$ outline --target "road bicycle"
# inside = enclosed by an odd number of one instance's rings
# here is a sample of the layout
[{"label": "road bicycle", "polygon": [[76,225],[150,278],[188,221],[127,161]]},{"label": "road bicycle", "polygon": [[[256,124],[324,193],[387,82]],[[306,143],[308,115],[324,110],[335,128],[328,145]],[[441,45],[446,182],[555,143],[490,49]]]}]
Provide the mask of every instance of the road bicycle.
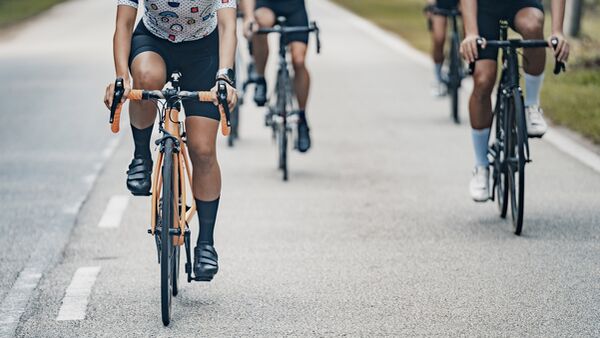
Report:
[{"label": "road bicycle", "polygon": [[[447,71],[442,80],[446,87],[450,99],[451,117],[456,124],[460,124],[459,109],[459,97],[462,81],[465,77],[466,73],[465,68],[460,53],[461,30],[459,26],[458,19],[461,15],[460,11],[457,8],[449,10],[430,5],[424,9],[434,15],[439,15],[447,17],[450,21],[450,37],[449,41],[450,49],[446,64]],[[431,23],[429,19],[429,26],[431,31]]]},{"label": "road bicycle", "polygon": [[[520,235],[523,227],[525,192],[525,164],[531,162],[531,157],[525,119],[525,111],[522,90],[520,86],[519,61],[518,49],[527,48],[540,48],[549,47],[546,40],[535,40],[507,39],[508,23],[502,20],[501,25],[501,39],[484,42],[489,47],[499,47],[502,51],[502,69],[495,106],[493,113],[495,126],[494,137],[490,143],[488,153],[491,158],[490,164],[491,170],[490,178],[492,187],[490,199],[497,199],[501,218],[505,218],[507,213],[509,196],[514,234]],[[558,74],[566,69],[564,63],[556,60],[553,74]],[[558,39],[551,39],[552,48],[556,48],[558,44]],[[479,38],[478,43],[480,49],[485,40]],[[471,71],[475,67],[471,64]]]},{"label": "road bicycle", "polygon": [[269,104],[268,109],[267,117],[265,122],[267,126],[271,127],[278,147],[278,167],[282,173],[282,177],[284,181],[288,180],[288,147],[289,138],[293,139],[295,145],[297,137],[292,135],[294,131],[297,122],[291,118],[295,112],[295,96],[293,88],[293,79],[289,67],[287,58],[288,52],[288,35],[294,33],[315,33],[317,42],[316,45],[317,53],[320,53],[321,47],[319,29],[315,21],[311,22],[308,26],[286,26],[286,21],[284,17],[279,17],[275,26],[271,28],[264,28],[257,30],[256,34],[269,34],[274,33],[279,34],[279,58],[276,85],[274,93],[275,97],[274,102]]},{"label": "road bicycle", "polygon": [[[177,295],[179,290],[180,254],[181,246],[184,246],[186,259],[185,268],[188,282],[195,281],[207,281],[193,275],[191,253],[189,224],[196,212],[195,199],[189,198],[191,205],[187,205],[188,201],[187,194],[192,182],[192,174],[189,156],[186,145],[186,135],[184,124],[179,118],[182,100],[198,100],[202,102],[214,102],[215,96],[218,101],[221,118],[221,132],[228,137],[231,128],[230,113],[227,101],[226,83],[220,80],[217,85],[217,93],[180,91],[181,74],[175,71],[170,78],[170,83],[162,90],[149,91],[145,90],[131,90],[127,98],[135,101],[150,100],[155,102],[159,113],[159,131],[161,136],[155,143],[159,148],[158,159],[153,170],[151,208],[151,225],[147,232],[154,237],[160,267],[161,311],[163,325],[168,326],[171,320],[171,309],[172,297]],[[122,106],[121,101],[124,94],[123,79],[117,77],[109,122],[114,133],[118,133]]]}]

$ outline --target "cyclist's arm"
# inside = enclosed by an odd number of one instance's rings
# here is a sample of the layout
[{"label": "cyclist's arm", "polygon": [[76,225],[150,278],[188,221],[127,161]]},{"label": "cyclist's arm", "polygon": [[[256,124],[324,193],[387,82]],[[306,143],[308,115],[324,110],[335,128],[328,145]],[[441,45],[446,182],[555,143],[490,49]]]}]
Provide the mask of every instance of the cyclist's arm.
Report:
[{"label": "cyclist's arm", "polygon": [[130,84],[129,67],[128,62],[131,50],[131,43],[137,12],[137,8],[124,5],[119,5],[117,11],[116,27],[113,42],[113,48],[116,76],[125,79],[126,84]]},{"label": "cyclist's arm", "polygon": [[465,32],[465,38],[461,45],[461,53],[466,60],[467,61],[473,63],[478,57],[477,39],[479,36],[477,21],[477,0],[461,0],[462,14]]},{"label": "cyclist's arm", "polygon": [[243,15],[243,29],[244,35],[248,40],[252,34],[252,26],[255,22],[254,11],[256,7],[256,0],[242,0],[239,2]]},{"label": "cyclist's arm", "polygon": [[559,43],[555,50],[555,56],[562,62],[566,62],[568,58],[569,54],[569,45],[564,36],[563,30],[563,26],[565,11],[565,0],[552,0],[551,4],[552,24],[552,37],[556,37],[559,41]]},{"label": "cyclist's arm", "polygon": [[[116,77],[122,77],[125,91],[121,102],[125,101],[131,89],[131,82],[129,74],[129,68],[128,63],[131,47],[131,43],[137,12],[137,3],[132,1],[130,2],[124,1],[122,5],[120,0],[117,10],[116,26],[113,38],[113,52]],[[106,89],[104,101],[105,105],[110,108],[112,104],[114,93],[114,83],[110,83]]]},{"label": "cyclist's arm", "polygon": [[228,68],[233,68],[237,43],[236,27],[237,13],[235,8],[223,8],[218,11],[218,23],[219,45],[219,69]]}]

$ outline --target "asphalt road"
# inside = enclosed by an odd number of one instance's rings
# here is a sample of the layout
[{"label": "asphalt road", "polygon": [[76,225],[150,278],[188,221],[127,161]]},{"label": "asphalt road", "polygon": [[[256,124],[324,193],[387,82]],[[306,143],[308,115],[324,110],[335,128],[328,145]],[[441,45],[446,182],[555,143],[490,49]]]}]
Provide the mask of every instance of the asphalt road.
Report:
[{"label": "asphalt road", "polygon": [[[324,1],[309,1],[310,14],[322,25],[323,55],[309,57],[314,87],[309,111],[315,146],[307,155],[292,154],[290,183],[282,183],[275,168],[276,150],[262,122],[262,111],[250,105],[244,106],[240,144],[231,150],[221,138],[219,152],[224,184],[216,238],[222,269],[212,283],[184,284],[174,304],[173,324],[166,329],[160,321],[159,274],[153,239],[145,233],[149,223],[149,198],[130,198],[118,228],[98,227],[111,197],[126,194],[124,171],[133,150],[127,128],[114,153],[110,153],[111,136],[101,102],[102,86],[112,76],[110,47],[114,10],[114,2],[77,0],[62,5],[0,39],[0,96],[3,121],[0,125],[0,211],[0,265],[0,313],[23,299],[17,276],[28,267],[41,275],[15,325],[5,322],[0,335],[69,337],[98,336],[414,336],[418,335],[553,336],[600,336],[600,174],[543,141],[532,141],[533,162],[528,166],[525,229],[522,237],[512,235],[510,222],[499,218],[495,204],[473,204],[467,190],[472,162],[469,128],[451,124],[447,102],[429,97],[430,68],[416,55],[394,45],[348,13]],[[100,268],[96,278],[87,279],[91,291],[80,320],[59,320],[71,296],[85,293],[75,277],[85,267]]]}]

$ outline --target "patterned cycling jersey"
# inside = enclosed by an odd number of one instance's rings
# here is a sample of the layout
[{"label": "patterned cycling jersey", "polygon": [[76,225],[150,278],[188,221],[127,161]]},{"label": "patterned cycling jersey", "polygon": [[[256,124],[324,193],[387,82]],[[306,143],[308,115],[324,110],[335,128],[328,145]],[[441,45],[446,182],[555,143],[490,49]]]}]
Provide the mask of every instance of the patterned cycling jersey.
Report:
[{"label": "patterned cycling jersey", "polygon": [[[175,43],[187,41],[199,40],[213,32],[217,25],[217,19],[216,14],[218,10],[225,8],[236,8],[236,0],[144,0],[145,12],[143,18],[143,22],[150,32],[159,37]],[[117,0],[118,5],[124,5],[133,7],[137,9],[139,0]]]}]

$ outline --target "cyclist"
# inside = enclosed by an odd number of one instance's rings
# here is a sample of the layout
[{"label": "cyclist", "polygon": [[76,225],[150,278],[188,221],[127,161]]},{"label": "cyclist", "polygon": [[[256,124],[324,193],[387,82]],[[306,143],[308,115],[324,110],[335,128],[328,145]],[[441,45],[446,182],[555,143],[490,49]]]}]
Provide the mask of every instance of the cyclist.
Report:
[{"label": "cyclist", "polygon": [[[168,75],[177,70],[182,71],[181,90],[216,90],[216,79],[227,82],[228,101],[233,107],[237,99],[233,81],[235,75],[233,71],[236,43],[236,0],[205,0],[201,1],[161,0],[146,0],[143,18],[134,30],[139,0],[118,0],[115,36],[113,41],[116,76],[124,78],[125,94],[133,88],[159,91],[166,84]],[[194,273],[209,280],[218,272],[218,257],[214,245],[213,235],[221,189],[221,174],[216,155],[216,138],[220,117],[216,104],[187,101],[183,103],[186,116],[187,141],[193,166],[193,192],[197,207],[200,226],[194,260]],[[127,172],[127,186],[133,195],[150,195],[152,162],[149,144],[156,115],[156,105],[151,102],[130,102],[130,119],[135,147],[134,156]],[[114,85],[110,84],[106,90],[105,103],[109,108],[112,103]]]},{"label": "cyclist", "polygon": [[451,10],[458,7],[459,0],[427,0],[428,6],[427,14],[430,20],[431,24],[432,42],[433,46],[432,51],[432,56],[434,64],[435,78],[435,84],[433,90],[433,96],[445,96],[447,93],[447,89],[444,80],[445,80],[442,71],[444,60],[444,50],[447,28],[447,18],[442,15],[437,15],[431,12],[430,8],[437,8],[447,10]]},{"label": "cyclist", "polygon": [[[266,35],[252,35],[252,27],[259,28],[268,28],[274,26],[276,22],[276,18],[281,16],[285,17],[287,26],[308,26],[309,22],[304,0],[243,0],[241,4],[244,12],[244,25],[246,37],[253,39],[253,54],[255,59],[257,76],[254,100],[258,106],[264,106],[267,99],[267,86],[265,78],[265,70],[269,52],[268,40]],[[311,146],[310,131],[305,112],[309,94],[310,84],[310,76],[305,63],[309,33],[294,33],[288,36],[294,70],[294,87],[299,105],[298,118],[298,142],[297,147],[300,152],[307,152]],[[259,26],[254,25],[255,21]]]},{"label": "cyclist", "polygon": [[[540,0],[461,0],[462,13],[466,32],[465,38],[461,45],[461,53],[468,62],[477,62],[473,75],[474,86],[469,105],[472,134],[476,160],[476,164],[470,184],[470,196],[477,202],[487,201],[489,197],[489,164],[487,156],[488,142],[492,120],[492,111],[491,94],[496,81],[498,48],[485,48],[485,42],[482,51],[478,52],[477,41],[479,37],[490,40],[497,40],[499,36],[499,20],[507,20],[510,26],[525,39],[543,39],[544,10]],[[543,118],[543,112],[539,105],[540,91],[544,77],[545,59],[545,48],[536,48],[523,50],[523,61],[525,88],[526,125],[529,136],[540,137],[547,131],[547,125]],[[565,7],[565,0],[551,0],[552,20],[552,36],[558,39],[559,43],[554,52],[558,60],[565,62],[569,55],[569,45],[563,34],[563,22]]]}]

